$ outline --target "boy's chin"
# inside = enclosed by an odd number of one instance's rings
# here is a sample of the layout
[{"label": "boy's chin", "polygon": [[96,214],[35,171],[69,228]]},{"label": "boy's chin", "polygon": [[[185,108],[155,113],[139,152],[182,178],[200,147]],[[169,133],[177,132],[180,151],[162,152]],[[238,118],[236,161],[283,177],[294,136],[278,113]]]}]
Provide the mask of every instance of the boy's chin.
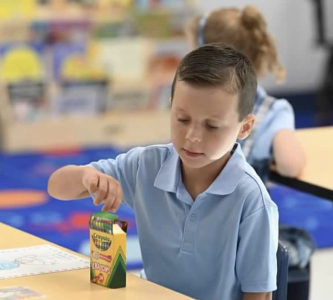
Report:
[{"label": "boy's chin", "polygon": [[209,162],[201,158],[200,160],[198,159],[195,160],[189,159],[185,157],[181,156],[180,158],[182,162],[182,163],[185,167],[193,169],[197,169],[202,168],[208,165],[209,163]]}]

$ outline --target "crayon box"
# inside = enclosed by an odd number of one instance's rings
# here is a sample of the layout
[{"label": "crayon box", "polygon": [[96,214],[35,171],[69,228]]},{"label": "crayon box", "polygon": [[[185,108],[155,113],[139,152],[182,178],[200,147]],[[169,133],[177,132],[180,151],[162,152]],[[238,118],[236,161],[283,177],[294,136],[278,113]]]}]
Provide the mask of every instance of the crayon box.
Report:
[{"label": "crayon box", "polygon": [[126,242],[127,222],[118,219],[117,215],[102,211],[92,214],[89,221],[90,233],[90,281],[103,286],[111,288],[120,288],[126,286]]}]

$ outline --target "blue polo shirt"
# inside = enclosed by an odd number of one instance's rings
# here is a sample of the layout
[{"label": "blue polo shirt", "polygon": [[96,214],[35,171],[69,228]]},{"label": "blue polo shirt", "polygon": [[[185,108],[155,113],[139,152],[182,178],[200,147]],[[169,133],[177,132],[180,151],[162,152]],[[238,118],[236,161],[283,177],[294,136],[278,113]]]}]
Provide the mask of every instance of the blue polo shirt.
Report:
[{"label": "blue polo shirt", "polygon": [[119,180],[123,189],[124,201],[134,209],[145,272],[148,280],[197,299],[206,300],[240,300],[243,292],[268,292],[276,289],[276,276],[277,270],[276,255],[278,240],[278,212],[277,207],[268,194],[263,184],[250,165],[246,162],[239,145],[236,144],[234,152],[223,170],[209,188],[193,201],[182,182],[179,156],[171,144],[135,148],[115,158],[91,163],[91,166]]},{"label": "blue polo shirt", "polygon": [[[288,101],[284,99],[276,99],[268,112],[262,121],[254,135],[253,147],[247,160],[251,165],[256,161],[260,161],[269,159],[270,161],[272,154],[272,147],[274,138],[279,131],[284,130],[295,130],[295,121],[294,112],[292,107]],[[257,90],[255,103],[253,111],[255,115],[258,108],[262,101],[267,95],[266,91],[260,86],[258,86]]]}]

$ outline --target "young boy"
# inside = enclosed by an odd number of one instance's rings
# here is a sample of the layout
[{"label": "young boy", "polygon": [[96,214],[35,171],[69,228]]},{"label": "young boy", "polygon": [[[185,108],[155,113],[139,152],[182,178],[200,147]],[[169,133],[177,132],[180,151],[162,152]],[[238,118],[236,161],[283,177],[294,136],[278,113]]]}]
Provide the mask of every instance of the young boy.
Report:
[{"label": "young boy", "polygon": [[66,166],[56,171],[49,179],[48,191],[53,197],[64,200],[86,197],[93,193],[96,206],[104,202],[104,210],[116,211],[122,201],[132,207],[135,213],[145,273],[148,280],[200,300],[258,300],[271,298],[271,291],[276,290],[276,254],[278,242],[278,209],[270,198],[263,184],[253,169],[246,161],[237,140],[247,138],[256,119],[252,113],[257,85],[256,76],[253,66],[247,58],[232,48],[216,44],[210,44],[190,52],[181,62],[176,73],[171,94],[171,144],[135,148],[115,159],[100,160],[87,166]]},{"label": "young boy", "polygon": [[[195,17],[186,25],[186,34],[193,48],[212,43],[221,43],[231,46],[249,58],[255,69],[259,81],[269,73],[274,76],[277,83],[284,80],[286,71],[279,61],[279,53],[273,37],[270,33],[264,16],[254,5],[248,5],[243,8],[226,7],[214,10],[206,14]],[[300,175],[306,163],[306,158],[302,147],[295,134],[295,117],[293,109],[289,102],[284,99],[277,99],[268,94],[262,87],[258,85],[253,112],[256,116],[256,122],[250,136],[244,140],[240,141],[243,153],[248,163],[252,166],[263,181],[267,183],[271,164],[275,163],[276,171],[283,176],[296,177]],[[308,300],[310,284],[310,259],[315,246],[308,233],[298,228],[281,225],[280,230],[280,240],[287,245],[290,253],[289,266],[288,300]],[[300,279],[299,270],[308,274],[308,279]]]}]

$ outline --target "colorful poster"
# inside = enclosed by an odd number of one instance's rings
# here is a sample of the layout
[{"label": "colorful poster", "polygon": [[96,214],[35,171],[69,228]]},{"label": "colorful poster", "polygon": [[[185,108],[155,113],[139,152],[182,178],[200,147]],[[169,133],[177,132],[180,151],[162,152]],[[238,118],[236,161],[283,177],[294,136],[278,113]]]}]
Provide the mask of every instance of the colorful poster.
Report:
[{"label": "colorful poster", "polygon": [[42,79],[43,75],[43,64],[41,55],[42,51],[42,46],[25,43],[16,43],[12,44],[3,45],[0,49],[1,60],[0,77],[1,79],[7,82],[12,82],[30,79],[34,80],[38,80]]},{"label": "colorful poster", "polygon": [[114,80],[118,82],[124,81],[126,82],[131,80],[135,81],[143,79],[146,75],[148,63],[151,52],[151,42],[147,39],[139,37],[134,38],[119,38],[111,40],[104,40],[97,43],[98,55],[96,55],[96,63],[101,66],[104,66],[109,75]]},{"label": "colorful poster", "polygon": [[95,43],[62,43],[57,45],[53,49],[53,64],[54,76],[56,80],[104,80],[106,77],[106,66],[102,64],[98,64],[98,51],[97,47]]},{"label": "colorful poster", "polygon": [[[72,63],[70,61],[75,61],[72,64],[76,64],[76,73],[83,69],[84,65],[81,61],[86,52],[86,45],[83,43],[59,43],[52,48],[53,54],[53,74],[55,79],[57,80],[61,79],[64,75],[64,70],[65,66]],[[68,76],[72,76],[69,73]]]}]

